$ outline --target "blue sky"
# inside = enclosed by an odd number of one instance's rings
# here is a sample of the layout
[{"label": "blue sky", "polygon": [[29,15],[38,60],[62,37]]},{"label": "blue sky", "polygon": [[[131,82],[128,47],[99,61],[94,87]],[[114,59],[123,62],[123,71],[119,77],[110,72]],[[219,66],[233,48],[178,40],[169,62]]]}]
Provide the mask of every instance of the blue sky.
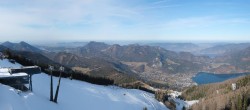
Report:
[{"label": "blue sky", "polygon": [[69,41],[104,40],[155,40],[178,41],[250,41],[250,0],[0,0],[0,33],[1,41],[22,41]]}]

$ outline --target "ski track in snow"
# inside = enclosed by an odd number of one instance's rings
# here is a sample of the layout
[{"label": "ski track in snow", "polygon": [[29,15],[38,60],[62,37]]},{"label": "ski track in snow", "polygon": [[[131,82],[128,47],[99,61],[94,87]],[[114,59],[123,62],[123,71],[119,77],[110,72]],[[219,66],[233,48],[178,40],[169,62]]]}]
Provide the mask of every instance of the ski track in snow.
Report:
[{"label": "ski track in snow", "polygon": [[156,110],[156,108],[154,104],[148,99],[148,96],[146,96],[146,93],[142,93],[144,98],[151,104],[154,109],[155,110]]}]

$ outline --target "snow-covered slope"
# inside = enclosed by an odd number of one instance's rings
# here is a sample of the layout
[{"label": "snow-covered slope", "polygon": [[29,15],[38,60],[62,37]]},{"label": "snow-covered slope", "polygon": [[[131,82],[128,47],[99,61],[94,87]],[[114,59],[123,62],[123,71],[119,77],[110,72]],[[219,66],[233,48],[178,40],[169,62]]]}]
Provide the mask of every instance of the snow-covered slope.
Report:
[{"label": "snow-covered slope", "polygon": [[184,107],[189,108],[194,104],[199,102],[199,100],[185,101],[177,98],[173,98],[174,102],[175,100],[176,106],[176,110],[182,110],[183,108]]},{"label": "snow-covered slope", "polygon": [[[61,83],[58,100],[58,104],[53,103],[49,101],[50,85],[50,76],[47,75],[43,73],[39,74],[33,76],[33,92],[22,92],[20,93],[16,90],[11,87],[0,84],[0,110],[142,110],[145,106],[149,110],[167,110],[167,108],[161,103],[154,99],[154,95],[140,90],[119,88],[115,86],[106,86],[96,85],[80,81],[62,78]],[[0,67],[17,67],[22,66],[19,64],[12,64],[6,60],[0,60]],[[58,78],[54,77],[54,93],[57,85]]]}]

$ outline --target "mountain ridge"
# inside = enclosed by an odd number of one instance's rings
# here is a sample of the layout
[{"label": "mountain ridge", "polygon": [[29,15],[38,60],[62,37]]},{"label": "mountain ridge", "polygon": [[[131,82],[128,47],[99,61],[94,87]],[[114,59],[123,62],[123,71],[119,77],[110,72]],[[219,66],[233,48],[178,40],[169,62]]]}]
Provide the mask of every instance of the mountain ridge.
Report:
[{"label": "mountain ridge", "polygon": [[23,41],[22,41],[18,43],[14,43],[7,41],[1,44],[2,45],[10,49],[14,50],[23,51],[38,52],[38,53],[43,51],[39,49]]}]

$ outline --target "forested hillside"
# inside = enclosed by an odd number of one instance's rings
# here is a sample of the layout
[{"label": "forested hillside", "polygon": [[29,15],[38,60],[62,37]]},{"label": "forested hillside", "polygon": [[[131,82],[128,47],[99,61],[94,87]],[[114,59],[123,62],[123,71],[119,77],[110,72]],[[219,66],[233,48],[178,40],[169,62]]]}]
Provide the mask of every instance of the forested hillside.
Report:
[{"label": "forested hillside", "polygon": [[[247,110],[247,108],[250,104],[250,75],[247,76],[235,79],[220,83],[203,85],[198,86],[194,86],[184,91],[182,95],[185,99],[190,100],[195,100],[199,99],[200,101],[199,103],[192,106],[192,109],[197,110],[205,109],[214,110],[222,109],[227,110]],[[232,83],[236,83],[236,90],[232,90]]]}]

